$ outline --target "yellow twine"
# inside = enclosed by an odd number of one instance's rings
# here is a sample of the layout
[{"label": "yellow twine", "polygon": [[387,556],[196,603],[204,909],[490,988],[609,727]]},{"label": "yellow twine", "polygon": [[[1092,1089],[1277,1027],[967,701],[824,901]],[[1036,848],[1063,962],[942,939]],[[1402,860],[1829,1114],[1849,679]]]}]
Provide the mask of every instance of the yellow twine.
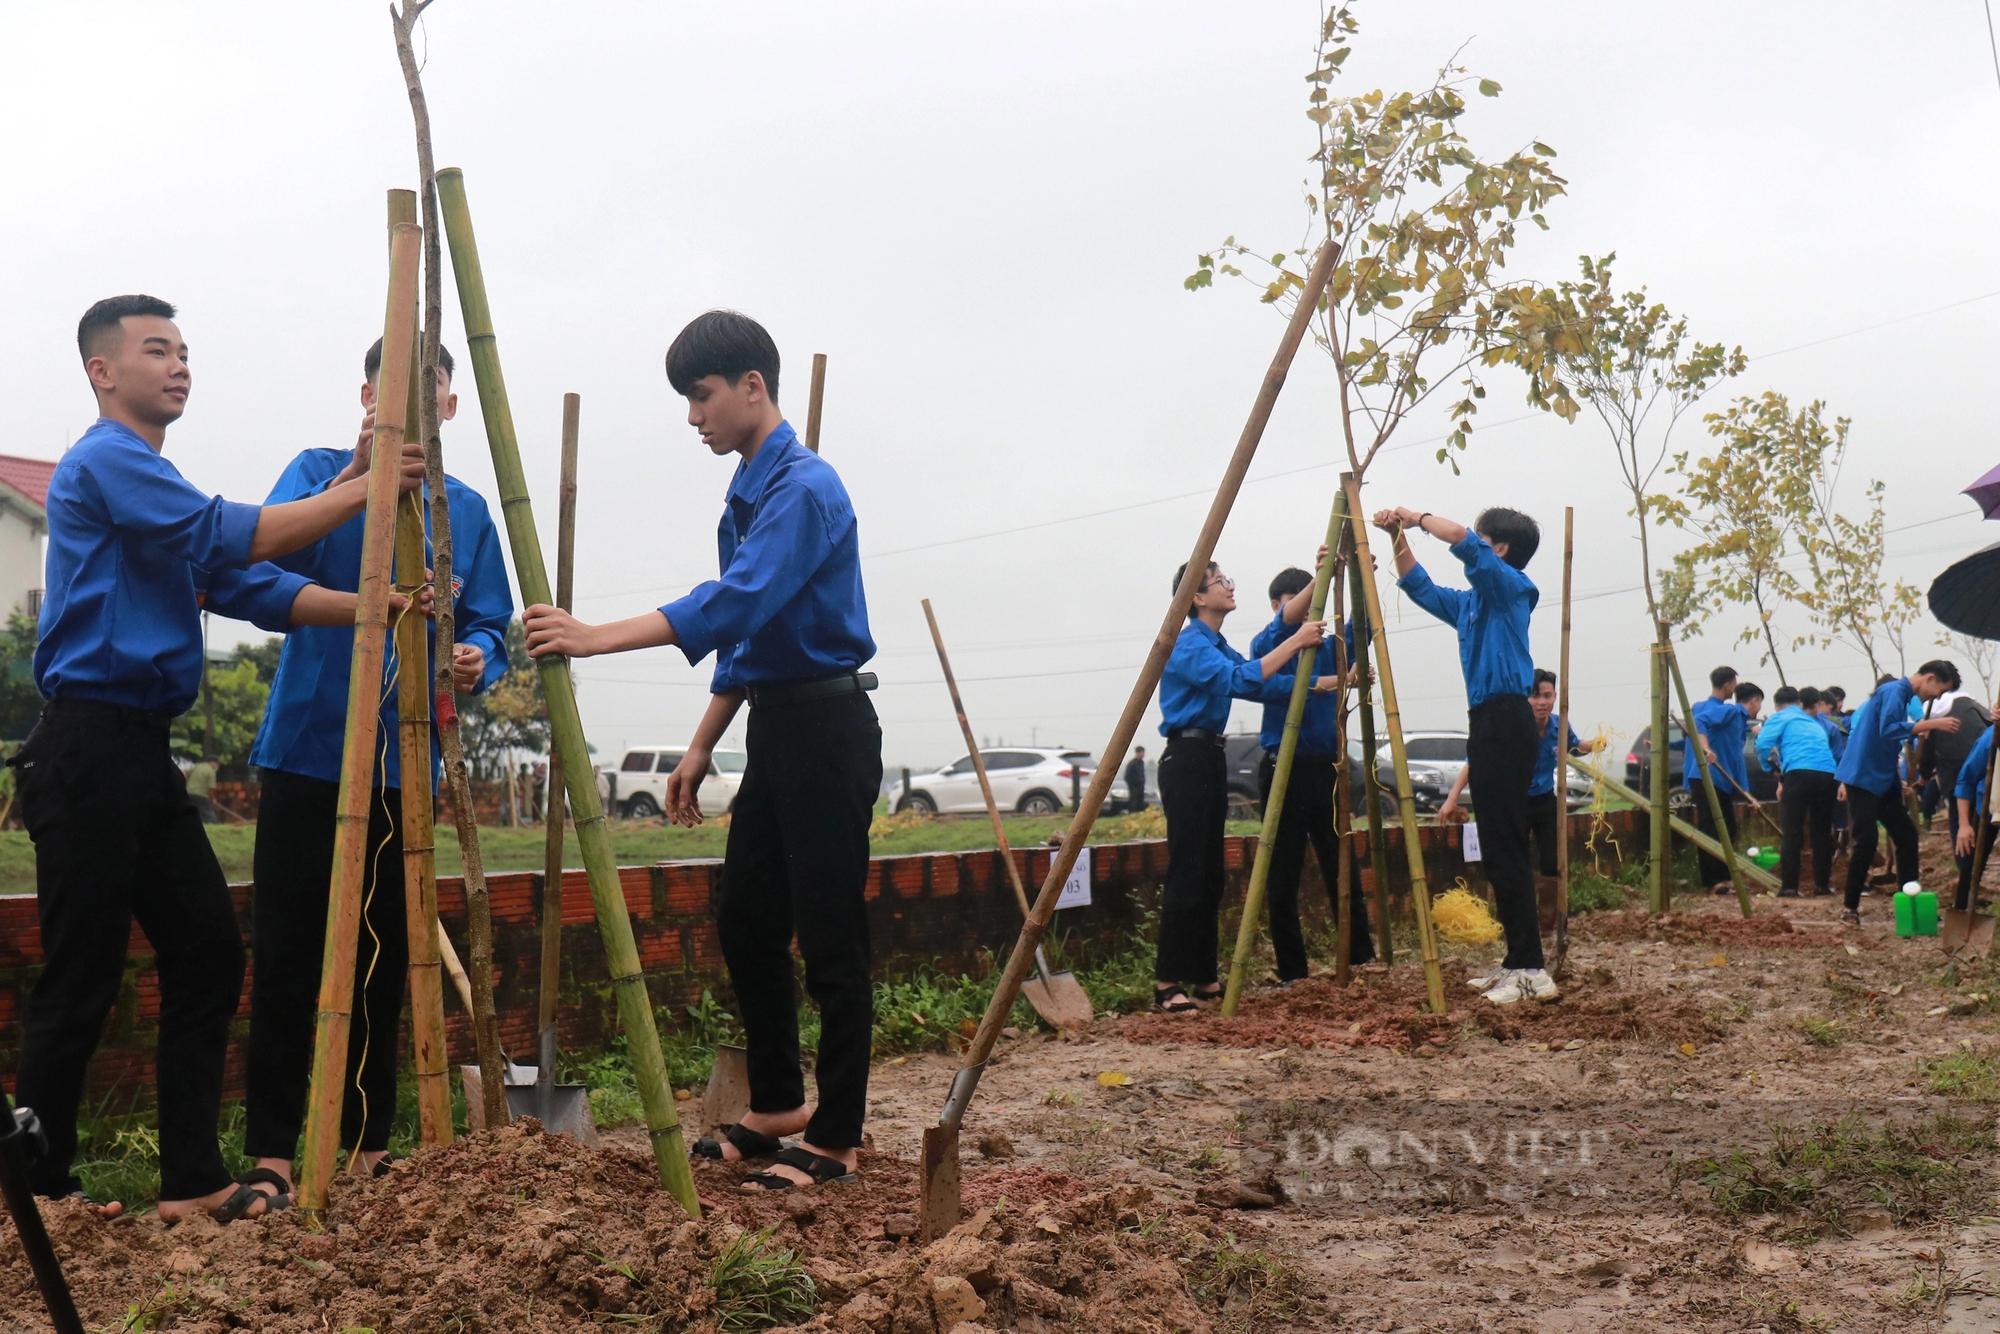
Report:
[{"label": "yellow twine", "polygon": [[1483,900],[1471,892],[1464,877],[1460,877],[1453,888],[1433,901],[1431,908],[1432,923],[1437,932],[1447,940],[1460,944],[1492,943],[1500,939],[1501,929]]}]

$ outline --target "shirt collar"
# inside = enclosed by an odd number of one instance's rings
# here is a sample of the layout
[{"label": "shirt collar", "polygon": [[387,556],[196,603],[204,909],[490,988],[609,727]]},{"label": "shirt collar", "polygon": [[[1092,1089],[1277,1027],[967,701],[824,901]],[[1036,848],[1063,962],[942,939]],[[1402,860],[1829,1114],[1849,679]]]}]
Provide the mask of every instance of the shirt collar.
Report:
[{"label": "shirt collar", "polygon": [[779,456],[787,452],[796,442],[796,434],[788,422],[783,420],[761,443],[754,457],[740,465],[731,483],[728,499],[755,506],[759,499]]},{"label": "shirt collar", "polygon": [[1223,637],[1219,630],[1214,629],[1198,617],[1193,617],[1188,622],[1188,629],[1193,631],[1212,642],[1219,644],[1223,642]]}]

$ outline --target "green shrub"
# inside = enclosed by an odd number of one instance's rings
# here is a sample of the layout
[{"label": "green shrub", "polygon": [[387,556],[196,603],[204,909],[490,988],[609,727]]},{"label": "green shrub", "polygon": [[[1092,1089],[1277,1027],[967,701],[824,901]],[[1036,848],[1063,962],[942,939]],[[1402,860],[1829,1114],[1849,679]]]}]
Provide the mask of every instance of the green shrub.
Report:
[{"label": "green shrub", "polygon": [[741,1233],[716,1259],[711,1268],[711,1281],[717,1293],[711,1312],[717,1328],[727,1334],[738,1334],[796,1324],[812,1318],[817,1306],[817,1286],[793,1250],[772,1245],[772,1239],[777,1229],[775,1225],[758,1231]]}]

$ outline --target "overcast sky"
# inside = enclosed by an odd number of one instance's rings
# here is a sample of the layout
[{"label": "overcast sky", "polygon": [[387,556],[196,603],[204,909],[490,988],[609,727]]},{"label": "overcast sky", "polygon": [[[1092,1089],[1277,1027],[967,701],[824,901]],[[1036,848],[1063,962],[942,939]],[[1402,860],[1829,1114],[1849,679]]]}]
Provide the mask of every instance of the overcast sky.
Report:
[{"label": "overcast sky", "polygon": [[[1098,748],[1110,733],[1282,327],[1246,288],[1183,292],[1195,255],[1231,234],[1271,251],[1296,245],[1312,127],[1301,114],[1318,11],[1311,3],[547,5],[438,0],[420,37],[441,165],[463,166],[523,452],[551,559],[561,394],[583,395],[577,610],[589,619],[632,616],[715,574],[715,524],[732,465],[702,448],[660,368],[672,335],[702,309],[732,305],[766,322],[786,356],[781,398],[802,428],[811,353],[830,355],[823,447],[858,510],[889,767],[940,763],[963,753],[918,602],[934,601],[977,729],[993,739]],[[1468,118],[1480,152],[1547,141],[1571,187],[1513,265],[1519,277],[1572,277],[1578,254],[1618,251],[1618,273],[1754,357],[1740,391],[1781,390],[1855,419],[1846,490],[1854,506],[1869,476],[1888,482],[1890,572],[1919,583],[1993,537],[1958,491],[1999,460],[1989,399],[2000,329],[2000,93],[1978,0],[1883,9],[1859,4],[1489,5],[1360,3],[1361,31],[1340,92],[1421,86],[1452,52],[1506,90]],[[81,310],[104,294],[146,290],[179,304],[197,379],[168,454],[197,485],[259,501],[297,449],[353,442],[362,351],[381,330],[384,190],[416,182],[409,114],[382,3],[9,6],[2,15],[0,340],[15,372],[0,451],[55,458],[95,416],[72,341]],[[1415,418],[1372,472],[1366,500],[1469,518],[1487,503],[1527,508],[1554,537],[1529,569],[1545,591],[1534,632],[1538,660],[1555,665],[1562,507],[1577,509],[1575,717],[1628,738],[1645,721],[1645,628],[1634,530],[1602,426],[1522,417],[1519,383],[1499,376],[1460,477],[1431,461],[1439,416]],[[1226,634],[1243,648],[1268,616],[1260,591],[1280,567],[1311,560],[1337,477],[1330,366],[1302,352],[1217,554],[1242,594]],[[577,665],[579,697],[594,745],[685,741],[704,703],[710,670],[660,650]],[[1449,632],[1406,604],[1389,615],[1407,726],[1463,727],[1463,687]],[[448,467],[497,502],[470,375],[460,421],[446,429]],[[1838,650],[1788,660],[1792,680],[1867,689],[1865,662]],[[1685,649],[1690,670],[1725,661],[1776,684],[1720,623]],[[1449,583],[1451,559],[1430,541],[1418,553]],[[447,342],[463,346],[447,280]]]}]

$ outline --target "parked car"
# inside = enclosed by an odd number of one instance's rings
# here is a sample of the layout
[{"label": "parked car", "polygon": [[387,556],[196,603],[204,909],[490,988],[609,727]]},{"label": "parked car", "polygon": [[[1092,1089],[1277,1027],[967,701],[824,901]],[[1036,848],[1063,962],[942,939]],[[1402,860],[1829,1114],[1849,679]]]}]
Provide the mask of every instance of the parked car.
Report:
[{"label": "parked car", "polygon": [[[1467,734],[1459,731],[1414,731],[1405,734],[1404,740],[1416,808],[1421,813],[1435,813],[1443,804],[1467,759]],[[1391,742],[1384,739],[1379,742],[1376,759],[1378,780],[1387,795],[1396,791]]]},{"label": "parked car", "polygon": [[[598,768],[599,799],[624,818],[642,819],[658,817],[665,808],[667,780],[685,757],[685,747],[645,746],[629,749],[616,770]],[[712,754],[708,773],[696,793],[703,813],[710,816],[729,812],[740,787],[747,757],[742,751],[716,750]]]},{"label": "parked car", "polygon": [[[1669,807],[1683,818],[1691,818],[1693,795],[1682,783],[1685,756],[1684,733],[1678,725],[1669,724]],[[1643,795],[1650,795],[1651,731],[1650,726],[1641,729],[1626,759],[1626,785]],[[1755,737],[1754,733],[1745,740],[1744,761],[1749,780],[1750,793],[1761,803],[1775,802],[1779,775],[1761,768],[1755,754]],[[1721,786],[1725,793],[1738,796],[1728,782],[1724,781]]]},{"label": "parked car", "polygon": [[[979,752],[998,806],[1003,810],[1048,817],[1071,807],[1073,793],[1089,783],[1097,765],[1090,752],[1052,748],[998,748]],[[960,814],[984,813],[986,806],[970,754],[932,773],[912,774],[907,792],[900,777],[889,785],[886,799],[892,812],[913,809],[929,813]],[[1112,783],[1105,809],[1122,811],[1129,799],[1126,785],[1120,778]]]},{"label": "parked car", "polygon": [[[1236,733],[1226,737],[1225,756],[1232,818],[1262,819],[1259,775],[1264,753],[1260,733]],[[1366,801],[1362,745],[1357,736],[1349,739],[1349,785],[1352,812],[1357,815],[1365,813]],[[1385,806],[1385,813],[1393,814],[1393,797]]]}]

